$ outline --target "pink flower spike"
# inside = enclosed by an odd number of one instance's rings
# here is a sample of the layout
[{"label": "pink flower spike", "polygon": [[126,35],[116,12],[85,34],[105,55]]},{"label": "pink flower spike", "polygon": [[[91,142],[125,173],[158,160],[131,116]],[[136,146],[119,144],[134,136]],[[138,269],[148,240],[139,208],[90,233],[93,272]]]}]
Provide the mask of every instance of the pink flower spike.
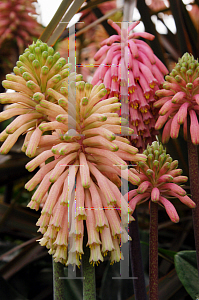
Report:
[{"label": "pink flower spike", "polygon": [[143,63],[139,62],[139,66],[140,70],[144,76],[146,80],[149,84],[149,85],[152,89],[154,86],[157,82],[157,81],[154,77],[149,68],[145,65]]},{"label": "pink flower spike", "polygon": [[178,92],[174,95],[172,99],[172,103],[177,103],[182,100],[182,99],[186,97],[186,96],[185,92],[181,91],[179,92]]},{"label": "pink flower spike", "polygon": [[100,48],[98,52],[95,54],[94,58],[96,61],[100,59],[107,51],[109,48],[110,50],[110,46],[104,45],[104,46]]},{"label": "pink flower spike", "polygon": [[170,191],[169,192],[170,195],[175,197],[177,198],[184,204],[191,208],[195,208],[196,206],[195,202],[190,199],[191,198],[186,195],[184,196],[180,196],[173,191],[172,190]]},{"label": "pink flower spike", "polygon": [[150,193],[148,192],[144,192],[146,193],[136,195],[133,199],[130,200],[129,205],[131,208],[133,213],[135,209],[137,204],[142,201],[143,203],[143,201],[147,201],[150,197]]},{"label": "pink flower spike", "polygon": [[109,25],[110,25],[117,31],[118,35],[121,35],[121,30],[119,26],[110,19],[107,20],[107,21]]},{"label": "pink flower spike", "polygon": [[172,99],[171,99],[169,100],[164,104],[163,105],[159,111],[159,115],[163,116],[169,112],[170,115],[170,109],[172,108],[173,104],[172,103]]},{"label": "pink flower spike", "polygon": [[177,114],[178,116],[177,120],[180,125],[183,124],[187,117],[187,112],[188,108],[190,105],[190,103],[188,102],[186,102],[182,104]]},{"label": "pink flower spike", "polygon": [[128,82],[128,87],[129,93],[133,93],[135,91],[136,87],[136,86],[133,73],[130,69],[129,71]]},{"label": "pink flower spike", "polygon": [[199,106],[199,94],[197,94],[193,96],[193,101],[194,99]]},{"label": "pink flower spike", "polygon": [[178,185],[174,183],[168,183],[164,184],[162,188],[171,190],[181,196],[185,196],[186,194],[185,190]]},{"label": "pink flower spike", "polygon": [[155,125],[155,129],[157,130],[161,129],[167,120],[170,114],[170,112],[167,112],[166,114],[162,116],[162,115],[158,117],[158,119]]},{"label": "pink flower spike", "polygon": [[160,190],[156,187],[155,186],[152,190],[151,195],[151,200],[154,202],[158,202],[159,200],[160,194]]},{"label": "pink flower spike", "polygon": [[119,66],[119,62],[121,58],[121,53],[118,53],[118,54],[114,56],[112,61],[111,68],[111,75],[112,79],[114,79],[118,80],[119,75],[118,72]]},{"label": "pink flower spike", "polygon": [[105,74],[104,79],[104,83],[105,87],[109,92],[111,89],[111,68],[109,68],[107,72]]},{"label": "pink flower spike", "polygon": [[121,37],[117,35],[113,35],[103,41],[102,43],[101,41],[101,46],[108,45],[109,46],[113,44],[111,43],[118,42],[121,40]]},{"label": "pink flower spike", "polygon": [[162,73],[164,75],[168,74],[169,72],[167,68],[165,66],[159,59],[156,55],[155,57],[155,61],[158,68]]},{"label": "pink flower spike", "polygon": [[183,131],[184,139],[187,140],[187,118],[186,118],[183,125]]},{"label": "pink flower spike", "polygon": [[[112,45],[110,49],[108,51],[106,57],[106,64],[111,66],[112,60],[115,54],[116,51],[116,54],[118,50],[121,51],[121,45],[119,44],[115,44],[117,45]],[[105,47],[104,45],[103,47]]]},{"label": "pink flower spike", "polygon": [[146,191],[149,187],[150,185],[151,187],[151,183],[148,181],[143,181],[139,186],[137,190],[137,193],[142,194],[146,192]]},{"label": "pink flower spike", "polygon": [[151,69],[152,73],[157,80],[159,85],[163,83],[164,82],[164,78],[163,75],[156,65],[157,64],[152,65],[152,71]]},{"label": "pink flower spike", "polygon": [[138,49],[135,43],[133,42],[135,41],[129,40],[128,42],[130,50],[131,50],[132,55],[134,58],[138,58],[139,56]]},{"label": "pink flower spike", "polygon": [[147,44],[141,40],[135,40],[135,42],[137,46],[139,51],[143,52],[149,59],[151,62],[151,64],[155,64],[156,63],[155,56],[152,50],[148,45],[149,44]]},{"label": "pink flower spike", "polygon": [[[128,33],[136,27],[140,22],[141,21],[136,21],[132,23],[128,28]],[[138,37],[140,34],[141,33],[138,33]],[[130,35],[128,38],[130,39]]]},{"label": "pink flower spike", "polygon": [[132,38],[136,38],[141,37],[152,41],[153,39],[154,41],[155,36],[149,33],[145,32],[136,32],[132,33],[130,36],[129,34],[129,39]]},{"label": "pink flower spike", "polygon": [[194,110],[190,110],[189,112],[191,124],[190,125],[190,129],[191,139],[193,144],[198,145],[199,143],[199,125],[198,120],[196,114]]},{"label": "pink flower spike", "polygon": [[164,144],[168,143],[169,140],[171,136],[171,124],[173,120],[171,119],[165,124],[162,134],[162,143]]},{"label": "pink flower spike", "polygon": [[170,131],[171,138],[176,139],[178,137],[180,128],[180,124],[178,122],[178,116],[177,114],[173,117],[171,125],[171,133]]},{"label": "pink flower spike", "polygon": [[175,208],[172,203],[165,198],[161,196],[160,196],[159,200],[162,205],[163,203],[164,208],[165,206],[166,211],[172,222],[177,223],[179,222],[179,217]]},{"label": "pink flower spike", "polygon": [[148,83],[142,73],[140,73],[140,77],[139,82],[142,89],[145,97],[147,98],[145,99],[149,99],[150,94],[151,90],[151,88],[150,88]]}]

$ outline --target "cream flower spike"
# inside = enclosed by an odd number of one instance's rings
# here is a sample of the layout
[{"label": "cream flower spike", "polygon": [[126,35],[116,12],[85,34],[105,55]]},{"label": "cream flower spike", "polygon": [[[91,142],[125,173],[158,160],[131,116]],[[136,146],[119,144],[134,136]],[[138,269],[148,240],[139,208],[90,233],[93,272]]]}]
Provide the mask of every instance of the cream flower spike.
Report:
[{"label": "cream flower spike", "polygon": [[[83,252],[82,245],[86,226],[88,237],[87,245],[90,249],[90,263],[94,264],[103,261],[103,256],[109,254],[112,263],[120,260],[120,244],[128,241],[128,235],[125,229],[129,221],[133,220],[128,203],[121,194],[119,188],[121,184],[121,176],[135,184],[139,184],[139,176],[127,169],[127,161],[137,162],[146,160],[146,156],[138,153],[138,149],[130,145],[128,140],[120,136],[122,126],[127,134],[132,134],[133,130],[125,126],[126,121],[122,119],[114,112],[121,107],[116,96],[102,101],[107,92],[103,84],[93,87],[90,83],[80,82],[71,82],[67,101],[59,100],[57,104],[53,103],[56,113],[57,111],[56,121],[44,122],[38,126],[41,134],[51,130],[52,134],[42,135],[36,151],[38,155],[25,166],[30,172],[39,166],[42,167],[25,186],[30,191],[37,187],[28,206],[37,210],[42,207],[41,216],[37,223],[43,236],[39,243],[46,246],[56,261],[66,264],[75,264],[79,266]],[[37,106],[37,111],[42,109],[46,110],[48,102],[42,99]],[[69,111],[69,104],[76,104],[76,115],[70,116]],[[63,113],[58,112],[62,105]],[[120,171],[126,168],[126,172]],[[45,164],[48,159],[52,160]]]},{"label": "cream flower spike", "polygon": [[[82,76],[75,73],[70,73],[71,65],[66,63],[65,59],[60,57],[58,52],[54,53],[54,49],[46,44],[38,40],[37,42],[30,45],[20,57],[16,67],[13,68],[14,74],[8,74],[2,83],[5,89],[13,89],[16,93],[0,93],[0,104],[10,104],[0,115],[0,122],[16,116],[19,116],[13,121],[12,121],[0,135],[0,141],[4,141],[4,142],[0,149],[0,153],[4,154],[8,153],[19,137],[21,135],[26,133],[26,135],[22,151],[26,151],[26,155],[30,157],[35,156],[37,147],[42,133],[38,127],[40,123],[55,120],[57,115],[65,112],[61,106],[56,106],[57,111],[54,110],[55,106],[54,106],[61,98],[64,103],[68,93],[68,85],[70,80],[81,80]],[[43,106],[37,106],[42,102]],[[69,108],[74,111],[75,107]]]}]

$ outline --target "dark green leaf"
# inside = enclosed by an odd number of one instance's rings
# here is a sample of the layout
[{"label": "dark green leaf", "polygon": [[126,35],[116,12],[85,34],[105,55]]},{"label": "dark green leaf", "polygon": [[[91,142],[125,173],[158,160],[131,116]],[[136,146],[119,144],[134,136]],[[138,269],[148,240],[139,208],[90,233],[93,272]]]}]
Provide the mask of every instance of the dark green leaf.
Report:
[{"label": "dark green leaf", "polygon": [[175,266],[178,276],[180,280],[189,294],[194,300],[198,299],[199,295],[199,283],[197,265],[196,255],[196,251],[181,251],[176,254],[174,258]]}]

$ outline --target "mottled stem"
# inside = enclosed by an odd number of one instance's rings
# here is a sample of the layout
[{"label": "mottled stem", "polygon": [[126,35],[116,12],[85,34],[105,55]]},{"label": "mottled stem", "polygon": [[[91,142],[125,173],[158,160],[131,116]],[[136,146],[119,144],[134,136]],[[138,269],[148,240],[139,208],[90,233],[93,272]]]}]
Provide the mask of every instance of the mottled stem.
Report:
[{"label": "mottled stem", "polygon": [[84,254],[82,258],[83,278],[84,276],[83,283],[83,300],[95,300],[96,298],[95,278],[95,267],[91,264],[89,263],[90,251],[89,247],[86,247],[85,236],[84,239]]},{"label": "mottled stem", "polygon": [[60,279],[60,277],[64,277],[64,265],[58,262],[55,262],[53,259],[53,286],[54,300],[63,300],[64,298],[64,280],[62,279]]},{"label": "mottled stem", "polygon": [[150,204],[150,226],[149,247],[149,299],[152,300],[158,300],[158,204],[151,201]]},{"label": "mottled stem", "polygon": [[192,143],[189,129],[190,127],[190,121],[188,118],[188,124],[187,129],[188,127],[187,138],[188,154],[189,168],[189,172],[190,188],[192,200],[196,203],[196,208],[192,210],[194,231],[195,243],[197,258],[198,272],[199,274],[199,183],[198,162],[198,155],[197,146]]},{"label": "mottled stem", "polygon": [[130,242],[130,254],[131,262],[132,276],[136,278],[134,279],[133,280],[134,290],[135,300],[147,300],[146,287],[145,283],[143,266],[140,242],[139,231],[137,218],[137,214],[136,209],[133,214],[133,216],[135,219],[135,221],[132,221],[129,225],[129,234],[132,239]]}]

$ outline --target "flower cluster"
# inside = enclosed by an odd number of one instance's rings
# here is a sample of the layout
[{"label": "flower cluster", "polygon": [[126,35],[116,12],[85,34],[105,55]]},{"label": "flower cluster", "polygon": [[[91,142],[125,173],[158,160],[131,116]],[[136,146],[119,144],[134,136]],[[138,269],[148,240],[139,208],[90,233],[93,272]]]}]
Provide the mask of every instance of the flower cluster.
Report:
[{"label": "flower cluster", "polygon": [[[0,133],[0,141],[4,141],[4,142],[0,149],[0,154],[6,154],[16,142],[20,135],[26,133],[24,144],[21,150],[26,151],[26,155],[30,157],[35,156],[38,143],[42,133],[39,129],[39,124],[44,121],[55,119],[58,113],[65,112],[60,106],[58,111],[54,110],[53,104],[58,103],[58,100],[62,102],[61,98],[68,93],[68,81],[73,80],[81,80],[83,76],[70,73],[71,65],[67,64],[65,59],[60,57],[59,52],[54,53],[54,49],[39,41],[29,46],[25,51],[23,55],[20,55],[17,65],[13,70],[15,74],[8,74],[2,84],[4,88],[16,91],[15,93],[0,93],[0,104],[9,104],[4,111],[0,113],[0,122],[18,115],[19,116],[13,120],[5,130]],[[42,99],[45,104],[45,108],[48,107],[48,112],[40,105],[39,104]]]},{"label": "flower cluster", "polygon": [[[39,185],[28,206],[36,210],[42,205],[41,217],[38,221],[39,230],[44,235],[40,242],[49,249],[55,260],[67,264],[80,264],[80,258],[83,253],[82,244],[84,232],[84,224],[82,220],[86,220],[86,226],[88,234],[88,240],[87,244],[90,248],[90,263],[96,263],[103,260],[102,254],[110,253],[112,262],[120,260],[120,236],[122,242],[128,241],[128,236],[124,228],[129,219],[131,211],[119,190],[121,182],[121,169],[127,167],[126,159],[136,162],[146,160],[145,155],[137,153],[138,149],[129,145],[128,140],[120,136],[121,126],[121,119],[113,112],[119,109],[120,105],[117,98],[113,97],[106,100],[101,100],[107,92],[103,84],[96,86],[80,81],[75,84],[71,81],[69,95],[64,100],[66,105],[61,107],[66,111],[57,115],[56,121],[41,123],[38,128],[42,132],[53,131],[52,135],[42,135],[38,149],[45,144],[48,148],[27,164],[27,170],[32,171],[40,165],[42,166],[36,175],[25,185],[29,192]],[[123,177],[134,184],[139,183],[139,176],[128,170]],[[39,105],[48,113],[45,100],[41,100]],[[131,129],[124,127],[127,133],[132,133]],[[72,114],[68,113],[70,103]],[[66,252],[69,243],[69,256]],[[59,105],[53,104],[59,111]],[[51,157],[51,162],[44,164]]]},{"label": "flower cluster", "polygon": [[36,0],[14,0],[16,1],[8,0],[4,0],[0,2],[0,46],[6,41],[16,40],[17,44],[19,48],[19,52],[22,53],[24,49],[28,44],[32,42],[33,37],[39,37],[41,29],[41,27],[36,20],[32,15],[36,15],[35,7],[33,3]]},{"label": "flower cluster", "polygon": [[119,110],[121,105],[115,96],[104,100],[102,99],[108,93],[103,84],[94,86],[83,81],[74,81],[79,77],[75,74],[69,74],[69,67],[62,58],[44,43],[39,41],[27,48],[14,69],[15,75],[10,74],[3,83],[5,87],[14,89],[17,93],[5,93],[0,95],[1,103],[11,103],[5,111],[0,114],[1,121],[17,115],[19,116],[1,133],[0,138],[5,140],[1,148],[1,153],[7,153],[20,134],[26,133],[23,149],[29,157],[36,156],[25,166],[30,172],[39,167],[41,168],[25,186],[30,191],[36,189],[28,206],[36,210],[42,207],[41,216],[37,223],[39,230],[43,235],[40,241],[40,245],[45,245],[56,261],[66,264],[75,264],[79,266],[81,257],[83,253],[83,238],[86,229],[88,236],[87,244],[90,248],[90,262],[94,264],[103,261],[103,255],[110,254],[111,263],[121,259],[120,244],[129,240],[125,227],[132,219],[131,215],[132,211],[120,191],[121,178],[128,180],[133,184],[139,184],[140,178],[127,168],[127,161],[137,162],[146,160],[146,156],[138,153],[138,149],[130,145],[129,140],[121,136],[121,131],[128,135],[134,131],[126,126],[126,119],[121,118],[114,112]]},{"label": "flower cluster", "polygon": [[157,91],[156,94],[159,98],[154,104],[154,107],[159,109],[159,117],[156,123],[155,128],[158,130],[164,126],[162,134],[162,142],[165,143],[169,142],[170,137],[174,139],[178,137],[181,125],[183,125],[183,130],[184,138],[187,139],[187,121],[188,115],[190,118],[190,131],[192,143],[196,145],[199,144],[199,126],[198,122],[199,108],[199,63],[194,58],[191,54],[186,53],[179,60],[175,67],[170,74],[165,77],[166,80],[163,85],[163,89]]},{"label": "flower cluster", "polygon": [[[151,40],[155,37],[147,32],[130,33],[139,22],[132,23],[127,30],[121,30],[119,26],[109,19],[109,23],[118,33],[118,35],[113,35],[104,41],[101,48],[94,57],[96,61],[104,55],[106,55],[102,63],[95,73],[91,84],[98,84],[103,82],[109,93],[108,97],[119,96],[123,106],[129,111],[130,120],[130,127],[133,128],[135,134],[131,137],[132,143],[141,149],[145,148],[145,145],[150,144],[154,139],[157,133],[154,128],[155,126],[155,121],[154,116],[157,110],[153,107],[155,91],[160,87],[164,80],[164,75],[168,74],[168,71],[161,61],[156,57],[150,47],[143,41],[136,38],[141,37]],[[125,86],[129,85],[127,91],[125,91]],[[126,99],[124,98],[126,92],[128,94]]]},{"label": "flower cluster", "polygon": [[129,204],[133,212],[137,205],[146,201],[150,200],[157,203],[165,208],[168,215],[173,222],[179,222],[179,217],[174,206],[168,199],[174,198],[178,198],[184,204],[191,208],[195,208],[195,203],[187,196],[185,190],[179,185],[184,183],[189,179],[185,176],[182,176],[182,170],[177,168],[178,166],[178,161],[176,160],[173,161],[169,154],[166,154],[166,150],[164,150],[162,144],[160,144],[156,141],[157,142],[153,142],[151,146],[148,145],[146,150],[142,153],[147,156],[147,162],[139,162],[137,167],[133,171],[135,175],[139,176],[141,182],[138,184],[138,188],[129,192],[128,196],[130,200]]}]

